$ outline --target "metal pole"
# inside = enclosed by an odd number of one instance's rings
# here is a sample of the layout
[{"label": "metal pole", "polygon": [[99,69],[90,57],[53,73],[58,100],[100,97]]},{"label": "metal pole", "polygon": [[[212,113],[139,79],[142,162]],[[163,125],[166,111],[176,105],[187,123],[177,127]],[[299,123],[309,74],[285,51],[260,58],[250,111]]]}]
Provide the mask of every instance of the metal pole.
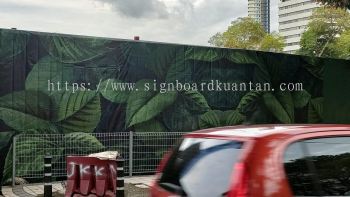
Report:
[{"label": "metal pole", "polygon": [[13,151],[12,166],[12,185],[14,188],[15,184],[16,170],[16,143],[17,137],[16,135],[13,139],[13,146],[12,144]]},{"label": "metal pole", "polygon": [[133,131],[130,131],[129,134],[129,175],[131,178],[133,171]]},{"label": "metal pole", "polygon": [[123,197],[125,196],[124,181],[124,159],[123,159],[120,157],[118,157],[116,163],[117,161],[117,176],[116,181],[117,179],[116,188],[116,196],[119,197]]},{"label": "metal pole", "polygon": [[52,156],[48,155],[44,157],[44,197],[52,197],[52,164]]}]

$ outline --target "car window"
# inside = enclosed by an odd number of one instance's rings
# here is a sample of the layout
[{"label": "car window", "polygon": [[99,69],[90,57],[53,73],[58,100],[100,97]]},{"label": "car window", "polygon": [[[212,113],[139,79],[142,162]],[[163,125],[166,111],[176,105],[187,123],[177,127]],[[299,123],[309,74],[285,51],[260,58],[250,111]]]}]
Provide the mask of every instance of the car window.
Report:
[{"label": "car window", "polygon": [[167,163],[160,178],[159,185],[165,189],[183,196],[200,197],[210,197],[221,196],[226,193],[229,189],[232,173],[242,147],[242,142],[229,140],[209,139],[189,138],[185,138],[179,147],[174,152]]},{"label": "car window", "polygon": [[350,196],[350,137],[333,137],[331,138],[321,138],[304,140],[294,143],[287,148],[284,158],[284,164],[289,184],[295,196]]}]

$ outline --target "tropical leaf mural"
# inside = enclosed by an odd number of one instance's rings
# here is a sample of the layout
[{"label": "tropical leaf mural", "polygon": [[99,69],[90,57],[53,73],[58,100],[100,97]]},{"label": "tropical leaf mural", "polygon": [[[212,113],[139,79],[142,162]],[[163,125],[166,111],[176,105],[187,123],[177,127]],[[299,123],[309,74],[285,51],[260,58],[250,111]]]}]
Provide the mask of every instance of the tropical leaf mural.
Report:
[{"label": "tropical leaf mural", "polygon": [[323,108],[324,98],[320,97],[321,98],[316,98],[311,100],[309,105],[308,112],[308,117],[309,123],[319,123],[323,122],[324,117],[323,114]]},{"label": "tropical leaf mural", "polygon": [[235,110],[222,111],[216,110],[212,110],[200,116],[199,125],[200,128],[202,129],[215,127],[228,126],[236,125],[240,124],[244,122],[245,118],[242,114]]},{"label": "tropical leaf mural", "polygon": [[[85,133],[77,132],[71,133],[66,135],[61,139],[56,139],[55,143],[53,143],[52,136],[44,135],[43,131],[35,130],[30,130],[21,134],[28,134],[33,135],[29,138],[26,138],[16,145],[17,152],[17,158],[22,159],[26,159],[25,155],[35,155],[34,161],[30,161],[32,165],[19,165],[16,171],[19,176],[27,176],[26,172],[36,172],[38,173],[43,172],[44,166],[44,156],[48,154],[53,156],[52,164],[55,169],[55,165],[60,165],[64,159],[63,155],[70,155],[95,152],[100,152],[105,150],[105,147],[93,136]],[[3,180],[8,181],[12,175],[12,145],[7,155],[5,162],[4,171],[4,175]],[[64,146],[64,144],[72,145],[81,147],[83,149],[79,150],[68,148],[71,146]],[[45,131],[44,133],[49,134],[53,134],[49,131]],[[28,163],[28,161],[17,161],[23,163]]]},{"label": "tropical leaf mural", "polygon": [[123,82],[119,80],[115,79],[107,79],[100,84],[101,89],[99,91],[103,96],[103,97],[112,102],[117,103],[125,103],[128,99],[130,92],[128,89],[124,89]]},{"label": "tropical leaf mural", "polygon": [[[4,181],[9,177],[11,162],[11,138],[15,135],[30,133],[42,134],[38,140],[45,142],[46,134],[65,134],[63,141],[87,145],[87,152],[103,150],[103,145],[88,133],[135,131],[140,132],[187,132],[199,129],[240,124],[273,123],[312,123],[327,122],[325,114],[327,109],[325,100],[328,92],[324,90],[324,85],[329,89],[327,81],[327,66],[336,66],[340,60],[327,60],[316,58],[237,49],[216,48],[128,41],[53,34],[0,29],[0,94],[0,148],[3,155],[0,164],[0,169],[5,175]],[[304,84],[303,88],[297,91],[280,90],[280,83],[291,84]],[[19,147],[22,154],[29,154],[27,148],[30,140]],[[19,170],[25,174],[26,169],[33,168],[42,169],[38,166],[23,166]],[[269,89],[256,89],[256,84],[268,85]],[[59,152],[70,153],[75,150],[58,150]],[[60,146],[58,144],[38,145],[36,146]],[[332,92],[338,88],[333,86]],[[342,65],[349,63],[342,61]]]},{"label": "tropical leaf mural", "polygon": [[61,62],[70,64],[79,63],[94,59],[101,56],[110,51],[114,48],[109,44],[111,41],[103,39],[98,38],[94,38],[86,39],[79,37],[64,36],[56,35],[43,35],[41,40],[43,46],[47,51],[51,57]]},{"label": "tropical leaf mural", "polygon": [[127,127],[150,120],[159,114],[174,102],[176,98],[177,94],[176,92],[159,93],[155,91],[148,91],[143,89],[146,83],[152,83],[151,80],[143,80],[136,83],[135,90],[130,95],[127,102],[126,117],[126,123]]}]

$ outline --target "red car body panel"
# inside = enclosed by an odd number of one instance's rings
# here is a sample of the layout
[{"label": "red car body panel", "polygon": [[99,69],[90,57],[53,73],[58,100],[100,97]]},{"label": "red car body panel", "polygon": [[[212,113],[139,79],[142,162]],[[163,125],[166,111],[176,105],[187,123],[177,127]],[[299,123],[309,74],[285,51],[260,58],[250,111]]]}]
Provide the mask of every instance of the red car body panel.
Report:
[{"label": "red car body panel", "polygon": [[[238,163],[244,163],[249,176],[248,196],[259,197],[289,197],[293,196],[285,173],[283,162],[284,153],[287,147],[294,142],[303,139],[319,137],[344,136],[350,136],[350,125],[333,125],[329,124],[317,125],[309,124],[311,125],[267,125],[241,126],[214,128],[197,131],[184,135],[184,138],[209,138],[244,141],[244,147],[239,159]],[[157,180],[155,180],[153,185],[150,190],[152,197],[157,197],[178,196],[163,189],[157,185]],[[231,190],[235,183],[233,181],[232,185]],[[233,176],[231,181],[235,180]],[[159,173],[156,177],[160,177]]]}]

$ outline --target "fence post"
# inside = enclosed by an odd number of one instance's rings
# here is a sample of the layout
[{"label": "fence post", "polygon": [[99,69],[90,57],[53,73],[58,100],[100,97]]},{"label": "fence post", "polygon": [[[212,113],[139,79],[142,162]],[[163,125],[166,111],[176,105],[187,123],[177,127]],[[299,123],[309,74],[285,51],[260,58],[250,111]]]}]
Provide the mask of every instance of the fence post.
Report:
[{"label": "fence post", "polygon": [[117,197],[123,197],[125,196],[124,181],[124,159],[122,157],[118,157],[116,162],[117,164],[117,173],[116,194]]},{"label": "fence post", "polygon": [[17,136],[14,136],[13,141],[13,151],[12,166],[12,185],[14,188],[15,184],[16,170],[16,146]]},{"label": "fence post", "polygon": [[52,156],[48,155],[47,154],[44,158],[44,197],[52,197],[52,182],[51,184],[52,178]]},{"label": "fence post", "polygon": [[133,171],[133,131],[129,131],[129,175],[131,178]]}]

